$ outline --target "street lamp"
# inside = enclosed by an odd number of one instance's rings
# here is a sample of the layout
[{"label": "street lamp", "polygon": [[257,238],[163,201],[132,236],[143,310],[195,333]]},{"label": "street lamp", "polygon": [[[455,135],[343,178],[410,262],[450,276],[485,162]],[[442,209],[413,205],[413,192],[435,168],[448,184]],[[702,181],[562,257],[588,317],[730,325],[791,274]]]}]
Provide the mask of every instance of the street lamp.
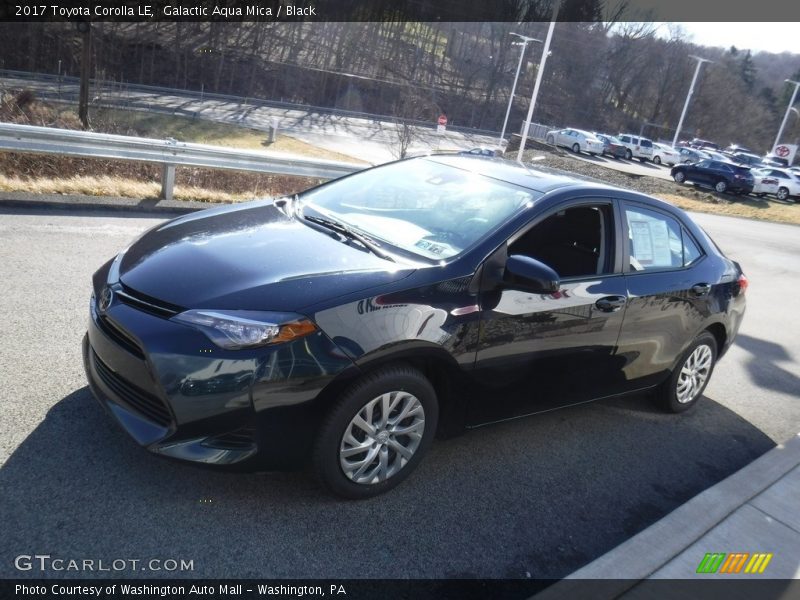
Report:
[{"label": "street lamp", "polygon": [[795,87],[794,91],[792,95],[781,125],[774,143],[773,148],[778,145],[785,126],[790,112],[793,106],[800,87],[800,82],[790,80],[786,78],[785,82],[792,83]]},{"label": "street lamp", "polygon": [[550,53],[549,49],[560,5],[560,0],[555,0],[553,4],[553,11],[542,53],[542,57],[539,64],[537,76],[523,131],[517,156],[517,162],[521,163],[523,154],[526,144],[535,105],[542,79],[547,58]]},{"label": "street lamp", "polygon": [[504,137],[517,84],[525,51],[528,43],[531,42],[537,42],[541,43],[541,40],[512,32],[509,34],[518,37],[523,41],[519,42],[515,42],[515,45],[521,45],[521,51],[514,81],[512,87],[508,105],[500,138],[500,145],[504,141]]},{"label": "street lamp", "polygon": [[694,91],[694,89],[699,73],[701,67],[704,62],[714,62],[712,61],[695,56],[689,56],[698,61],[695,71],[686,99],[672,145],[674,147],[676,146],[688,107],[689,103]]}]

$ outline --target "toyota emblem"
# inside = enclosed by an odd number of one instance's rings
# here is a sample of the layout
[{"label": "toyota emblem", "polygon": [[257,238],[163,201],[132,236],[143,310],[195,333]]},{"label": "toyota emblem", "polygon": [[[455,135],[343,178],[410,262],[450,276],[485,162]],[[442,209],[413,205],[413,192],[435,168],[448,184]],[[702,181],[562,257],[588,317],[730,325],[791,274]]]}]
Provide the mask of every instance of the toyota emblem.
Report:
[{"label": "toyota emblem", "polygon": [[99,301],[98,305],[101,312],[105,312],[111,304],[113,299],[113,291],[107,286],[102,292]]}]

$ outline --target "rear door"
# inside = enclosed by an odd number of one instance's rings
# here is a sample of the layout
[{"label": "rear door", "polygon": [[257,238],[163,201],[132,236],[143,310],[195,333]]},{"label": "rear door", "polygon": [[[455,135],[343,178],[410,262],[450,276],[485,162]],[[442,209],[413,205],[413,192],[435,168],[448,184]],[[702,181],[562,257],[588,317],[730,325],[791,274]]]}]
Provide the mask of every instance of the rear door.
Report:
[{"label": "rear door", "polygon": [[627,201],[622,203],[623,226],[627,237],[625,248],[625,276],[628,298],[626,312],[619,339],[618,356],[623,362],[622,368],[627,392],[660,383],[673,366],[678,356],[697,334],[710,310],[711,286],[715,278],[711,262],[706,260],[700,246],[675,216],[641,204]]}]

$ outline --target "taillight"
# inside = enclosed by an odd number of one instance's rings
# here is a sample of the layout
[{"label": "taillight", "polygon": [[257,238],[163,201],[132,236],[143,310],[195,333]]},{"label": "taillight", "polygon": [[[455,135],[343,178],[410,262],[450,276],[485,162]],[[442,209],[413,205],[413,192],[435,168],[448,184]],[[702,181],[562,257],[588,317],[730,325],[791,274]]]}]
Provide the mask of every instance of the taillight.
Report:
[{"label": "taillight", "polygon": [[744,274],[740,274],[739,279],[738,277],[739,290],[741,294],[745,293],[748,287],[749,283],[748,279],[747,278]]}]

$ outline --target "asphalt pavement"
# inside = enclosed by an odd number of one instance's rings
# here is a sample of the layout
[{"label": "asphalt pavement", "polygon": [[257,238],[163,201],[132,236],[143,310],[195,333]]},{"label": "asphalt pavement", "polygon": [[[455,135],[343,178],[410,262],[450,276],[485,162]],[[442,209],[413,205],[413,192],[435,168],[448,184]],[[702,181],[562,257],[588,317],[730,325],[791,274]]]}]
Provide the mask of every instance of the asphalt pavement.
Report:
[{"label": "asphalt pavement", "polygon": [[3,380],[0,389],[0,577],[81,576],[87,573],[16,571],[13,561],[17,555],[43,553],[62,558],[131,559],[168,558],[194,561],[192,573],[127,571],[95,575],[225,577],[460,577],[561,578],[597,558],[793,435],[800,429],[800,330],[794,305],[799,277],[800,228],[707,215],[694,215],[729,256],[740,261],[750,280],[748,311],[736,344],[720,363],[700,405],[684,415],[667,415],[654,408],[646,396],[619,398],[471,431],[457,438],[437,442],[414,476],[388,495],[362,502],[344,502],[326,495],[307,473],[265,474],[225,474],[157,459],[135,445],[107,418],[86,388],[79,345],[85,329],[92,271],[161,219],[141,213],[0,208],[0,371]]},{"label": "asphalt pavement", "polygon": [[[266,106],[226,99],[207,98],[195,92],[188,92],[184,95],[167,94],[162,91],[147,91],[123,88],[103,88],[93,91],[92,106],[108,106],[136,110],[153,110],[188,117],[237,124],[266,132],[276,122],[280,132],[319,147],[377,164],[397,159],[398,126],[394,121],[334,114],[309,109],[289,108],[278,106]],[[436,124],[432,122],[429,127],[411,127],[412,139],[408,153],[420,153],[441,150],[461,150],[483,145],[497,145],[497,137],[447,130],[442,134],[437,133]],[[25,88],[53,99],[61,98],[74,102],[78,92],[78,84],[68,82],[40,81],[25,79],[1,78],[0,88]]]}]

